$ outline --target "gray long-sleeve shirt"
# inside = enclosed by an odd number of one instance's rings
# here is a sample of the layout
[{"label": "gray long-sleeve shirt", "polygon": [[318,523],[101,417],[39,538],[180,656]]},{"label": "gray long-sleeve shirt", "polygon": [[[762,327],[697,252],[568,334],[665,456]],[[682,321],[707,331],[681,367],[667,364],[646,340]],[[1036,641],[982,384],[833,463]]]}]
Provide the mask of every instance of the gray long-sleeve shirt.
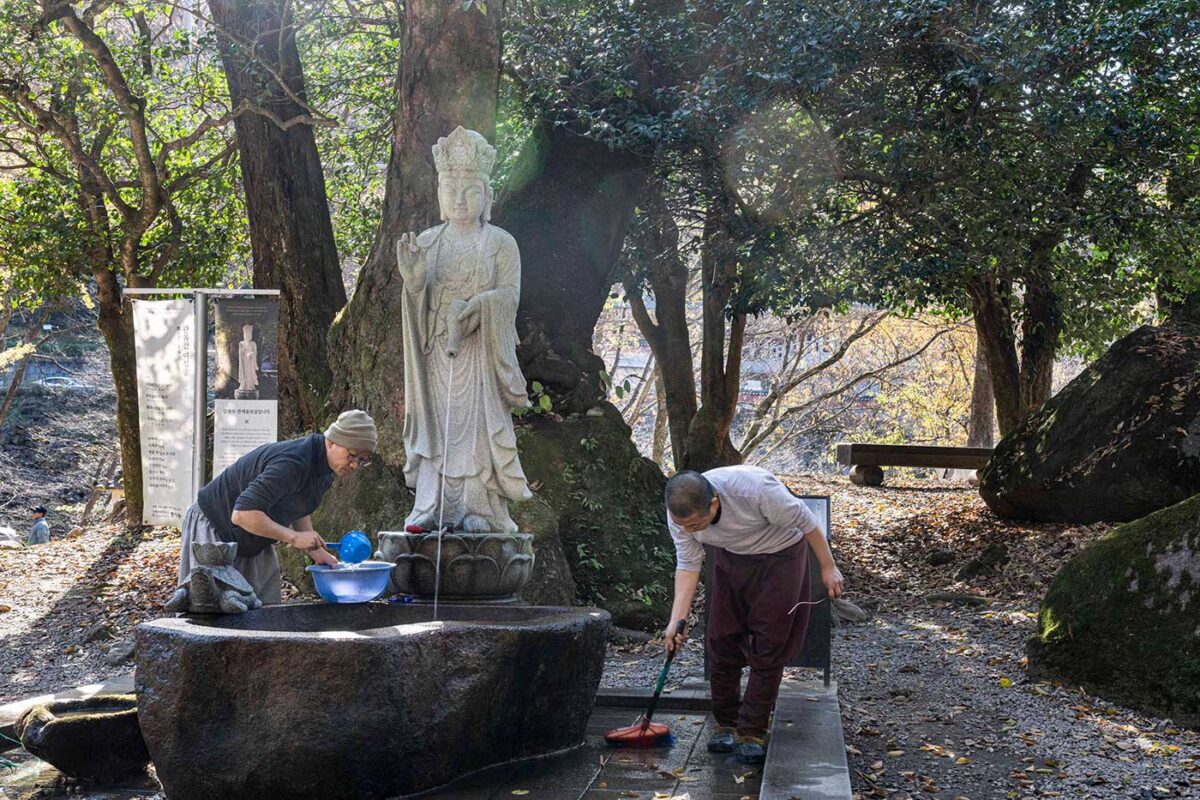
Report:
[{"label": "gray long-sleeve shirt", "polygon": [[717,521],[700,532],[689,533],[673,522],[668,510],[668,525],[676,550],[678,570],[699,571],[703,562],[705,544],[721,547],[738,555],[754,555],[774,553],[796,544],[809,532],[821,526],[818,521],[802,500],[793,495],[772,473],[759,467],[740,465],[713,469],[702,474],[713,486],[720,501],[720,512]]}]

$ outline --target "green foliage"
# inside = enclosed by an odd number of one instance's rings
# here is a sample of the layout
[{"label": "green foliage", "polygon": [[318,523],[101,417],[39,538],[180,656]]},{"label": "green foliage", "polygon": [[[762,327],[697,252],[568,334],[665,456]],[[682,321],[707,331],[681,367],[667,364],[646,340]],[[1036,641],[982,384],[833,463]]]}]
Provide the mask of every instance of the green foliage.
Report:
[{"label": "green foliage", "polygon": [[1000,277],[1017,324],[1022,320],[1024,292],[1032,283],[1046,283],[1056,297],[1055,321],[1062,326],[1065,344],[1080,352],[1094,352],[1139,320],[1138,301],[1150,294],[1169,267],[1152,255],[1168,236],[1168,207],[1155,195],[1173,164],[1194,158],[1197,139],[1195,98],[1183,101],[1177,87],[1194,83],[1198,68],[1196,4],[1188,2],[1086,3],[1068,6],[1047,2],[980,9],[906,0],[852,13],[846,35],[830,43],[854,68],[816,89],[806,103],[819,127],[799,144],[800,153],[823,146],[829,155],[802,225],[802,258],[826,271],[851,267],[876,286],[876,301],[898,309],[947,307],[969,313],[971,283],[986,274]]},{"label": "green foliage", "polygon": [[532,381],[529,388],[529,393],[531,402],[528,407],[513,409],[513,415],[520,418],[529,414],[540,415],[551,413],[553,409],[553,401],[541,383],[537,381]]},{"label": "green foliage", "polygon": [[396,101],[395,88],[403,14],[394,4],[370,0],[364,3],[341,0],[325,2],[309,0],[296,7],[297,46],[301,56],[308,99],[314,106],[337,118],[337,126],[315,128],[339,257],[364,264],[372,246],[381,215]]},{"label": "green foliage", "polygon": [[[188,27],[189,16],[167,2],[102,4],[82,13],[81,24],[97,38],[87,49],[64,21],[40,22],[37,5],[26,0],[0,0],[0,145],[7,170],[0,174],[0,255],[18,301],[28,304],[44,296],[77,295],[79,285],[100,270],[122,268],[126,280],[165,280],[179,284],[212,284],[232,265],[248,260],[241,194],[237,186],[224,77],[217,62],[213,35],[203,26]],[[151,162],[151,178],[137,156],[143,147]],[[130,106],[145,115],[145,127],[132,119]],[[126,91],[132,95],[123,108],[121,100]]]},{"label": "green foliage", "polygon": [[[909,314],[928,309],[954,316],[972,312],[971,283],[983,275],[1000,276],[1017,327],[1021,326],[1025,288],[1035,282],[1047,283],[1058,304],[1051,319],[1064,329],[1063,345],[1090,354],[1141,318],[1138,302],[1154,291],[1179,294],[1196,282],[1197,95],[1189,90],[1200,76],[1200,17],[1194,0],[948,6],[940,0],[593,4],[548,1],[524,6],[509,40],[513,68],[531,112],[596,139],[652,157],[663,179],[672,216],[695,235],[724,191],[734,211],[720,217],[739,264],[728,312],[792,312],[859,301]],[[625,269],[635,284],[644,280],[646,252],[627,252]],[[702,236],[684,236],[680,244],[684,257]],[[648,224],[642,207],[631,236]]]}]

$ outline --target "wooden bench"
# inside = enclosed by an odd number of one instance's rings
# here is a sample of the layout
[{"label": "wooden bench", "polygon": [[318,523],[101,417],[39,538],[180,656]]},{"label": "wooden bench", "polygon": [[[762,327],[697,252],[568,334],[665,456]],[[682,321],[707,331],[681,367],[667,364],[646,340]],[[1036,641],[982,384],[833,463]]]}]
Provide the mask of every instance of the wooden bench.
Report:
[{"label": "wooden bench", "polygon": [[892,445],[861,443],[841,443],[836,446],[838,464],[850,467],[849,479],[857,485],[880,486],[885,481],[882,466],[926,467],[971,470],[976,471],[970,482],[978,486],[981,470],[986,466],[993,448],[950,447],[917,445]]}]

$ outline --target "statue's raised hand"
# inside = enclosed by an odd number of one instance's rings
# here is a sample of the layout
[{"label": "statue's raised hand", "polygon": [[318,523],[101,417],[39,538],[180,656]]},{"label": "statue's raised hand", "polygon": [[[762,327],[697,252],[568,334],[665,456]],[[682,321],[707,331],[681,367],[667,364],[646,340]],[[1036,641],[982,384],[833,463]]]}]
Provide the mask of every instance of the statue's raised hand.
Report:
[{"label": "statue's raised hand", "polygon": [[396,250],[397,264],[402,278],[407,282],[421,282],[423,248],[418,242],[418,234],[414,232],[402,234],[396,244]]}]

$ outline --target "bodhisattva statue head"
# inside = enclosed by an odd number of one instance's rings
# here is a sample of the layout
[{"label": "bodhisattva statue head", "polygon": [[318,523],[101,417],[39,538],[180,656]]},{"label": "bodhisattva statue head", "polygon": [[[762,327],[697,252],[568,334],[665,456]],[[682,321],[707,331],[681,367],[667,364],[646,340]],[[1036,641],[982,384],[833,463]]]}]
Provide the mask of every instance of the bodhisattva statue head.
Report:
[{"label": "bodhisattva statue head", "polygon": [[438,195],[441,219],[456,225],[484,224],[490,221],[493,193],[489,180],[496,156],[496,151],[481,134],[459,126],[448,137],[440,138],[433,148],[435,164],[438,174]]}]

